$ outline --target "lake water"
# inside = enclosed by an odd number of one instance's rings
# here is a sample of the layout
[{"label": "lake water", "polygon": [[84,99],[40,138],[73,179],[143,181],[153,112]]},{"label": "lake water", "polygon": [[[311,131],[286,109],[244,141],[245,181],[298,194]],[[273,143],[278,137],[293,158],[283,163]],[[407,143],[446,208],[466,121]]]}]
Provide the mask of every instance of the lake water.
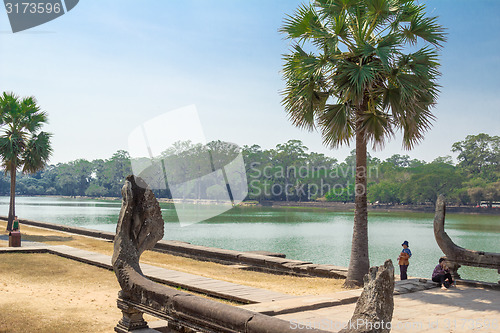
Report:
[{"label": "lake water", "polygon": [[[288,258],[310,261],[316,263],[348,266],[352,233],[353,213],[343,212],[333,212],[321,209],[256,207],[236,207],[223,214],[204,222],[182,227],[178,223],[173,204],[161,204],[165,225],[165,239],[186,241],[195,244],[243,251],[260,250],[285,253]],[[395,262],[404,240],[408,240],[413,254],[408,271],[410,276],[429,277],[439,258],[442,254],[434,239],[433,230],[433,214],[392,212],[388,213],[369,213],[369,249],[371,265],[379,265],[389,258]],[[16,202],[16,212],[19,217],[36,220],[115,232],[121,202],[85,199],[74,199],[50,197],[17,197]],[[446,218],[446,230],[455,243],[466,248],[491,252],[500,252],[500,217],[487,215],[448,214]],[[495,270],[461,267],[459,272],[463,278],[497,282],[500,277]],[[8,215],[9,197],[0,197],[0,215]]]}]

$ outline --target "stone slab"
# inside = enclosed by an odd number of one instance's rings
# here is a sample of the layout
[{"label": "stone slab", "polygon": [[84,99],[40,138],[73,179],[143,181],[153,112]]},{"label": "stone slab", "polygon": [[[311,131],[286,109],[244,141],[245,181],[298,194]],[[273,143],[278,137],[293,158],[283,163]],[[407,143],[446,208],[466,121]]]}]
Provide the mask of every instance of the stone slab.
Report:
[{"label": "stone slab", "polygon": [[286,258],[286,254],[280,253],[271,252],[267,251],[245,251],[246,253],[250,253],[262,255],[270,257],[285,258]]}]

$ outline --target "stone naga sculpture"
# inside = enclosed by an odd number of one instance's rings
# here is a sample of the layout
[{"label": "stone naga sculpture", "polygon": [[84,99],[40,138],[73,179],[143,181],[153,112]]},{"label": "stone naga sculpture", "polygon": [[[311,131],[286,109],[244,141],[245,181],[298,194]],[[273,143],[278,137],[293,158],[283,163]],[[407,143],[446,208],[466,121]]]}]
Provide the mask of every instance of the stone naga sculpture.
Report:
[{"label": "stone naga sculpture", "polygon": [[455,244],[445,231],[445,223],[446,207],[444,195],[440,195],[437,201],[434,222],[434,233],[437,244],[445,255],[447,265],[455,279],[460,278],[460,277],[457,271],[461,264],[462,265],[495,269],[500,273],[500,253],[494,253],[465,249]]},{"label": "stone naga sculpture", "polygon": [[112,258],[113,269],[122,289],[119,295],[118,307],[122,309],[123,317],[117,327],[121,327],[124,332],[130,329],[146,328],[148,324],[143,320],[141,312],[126,304],[120,303],[120,299],[139,301],[140,287],[137,283],[146,280],[143,275],[139,263],[140,255],[146,250],[153,248],[157,241],[163,238],[164,224],[159,205],[153,193],[142,179],[132,176],[128,176],[122,190],[122,205],[119,217],[114,243],[114,252]]}]

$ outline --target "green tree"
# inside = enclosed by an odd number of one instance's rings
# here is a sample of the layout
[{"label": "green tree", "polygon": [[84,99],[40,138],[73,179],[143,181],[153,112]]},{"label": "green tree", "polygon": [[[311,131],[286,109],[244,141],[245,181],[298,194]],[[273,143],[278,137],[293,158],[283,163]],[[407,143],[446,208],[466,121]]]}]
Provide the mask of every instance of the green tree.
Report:
[{"label": "green tree", "polygon": [[12,230],[12,225],[15,214],[16,173],[19,168],[24,173],[34,173],[44,168],[52,152],[50,141],[51,134],[40,130],[47,121],[47,114],[40,109],[34,97],[29,97],[21,98],[12,93],[8,93],[4,92],[0,98],[0,158],[5,169],[6,173],[10,173],[10,200],[7,230]]},{"label": "green tree", "polygon": [[354,198],[354,184],[350,183],[352,184],[348,184],[344,187],[340,187],[336,186],[328,192],[325,196],[326,200],[328,201],[337,202],[341,202],[345,203],[348,202],[352,202]]},{"label": "green tree", "polygon": [[[132,169],[129,155],[127,151],[121,150],[117,150],[111,158],[104,161],[100,160],[97,160],[93,162],[95,168],[93,178],[90,182],[96,182],[100,187],[98,188],[105,188],[107,191],[107,195],[115,197],[120,196],[121,190],[126,177],[132,173]],[[103,190],[101,195],[105,195]],[[96,189],[94,186],[92,192]]]},{"label": "green tree", "polygon": [[385,203],[392,204],[400,202],[399,197],[399,193],[401,185],[393,181],[387,180],[383,180],[378,183],[373,185],[369,188],[368,197],[369,201],[373,203],[377,202],[381,203]]},{"label": "green tree", "polygon": [[71,175],[75,178],[76,182],[76,193],[80,196],[84,196],[86,191],[89,186],[94,167],[92,163],[84,159],[79,159],[68,163],[71,167]]},{"label": "green tree", "polygon": [[477,135],[468,135],[465,140],[457,142],[452,145],[452,151],[459,153],[458,158],[460,167],[473,176],[479,176],[485,179],[493,180],[500,171],[500,136],[491,136],[485,133],[481,133]]},{"label": "green tree", "polygon": [[55,183],[56,187],[61,195],[73,196],[77,196],[78,182],[78,175],[75,175],[73,165],[74,161],[67,163],[59,163],[56,168],[55,177]]},{"label": "green tree", "polygon": [[437,22],[437,17],[425,17],[425,5],[418,5],[412,0],[316,0],[310,5],[303,5],[291,16],[287,17],[281,30],[294,44],[291,54],[285,55],[284,76],[286,87],[283,93],[283,104],[293,124],[301,128],[320,130],[325,144],[335,148],[355,139],[356,155],[356,174],[355,213],[351,254],[346,285],[361,285],[369,267],[368,249],[366,175],[366,154],[368,141],[379,147],[397,130],[402,131],[404,147],[410,149],[423,138],[424,132],[430,128],[433,117],[430,109],[435,104],[438,92],[437,80],[439,73],[437,49],[445,40],[444,30]]},{"label": "green tree", "polygon": [[308,148],[303,145],[302,141],[298,140],[290,140],[283,144],[278,144],[276,147],[276,153],[274,156],[275,165],[279,170],[278,174],[281,174],[284,182],[282,189],[285,196],[285,200],[289,202],[290,193],[294,184],[295,184],[298,177],[298,171],[301,165],[305,160],[306,156],[306,152]]},{"label": "green tree", "polygon": [[436,201],[439,194],[449,194],[456,190],[460,189],[462,185],[462,180],[455,167],[447,163],[439,162],[440,158],[436,161],[419,167],[406,183],[402,186],[402,190],[407,195],[404,199],[405,203],[413,203],[420,204],[428,202],[434,204]]},{"label": "green tree", "polygon": [[102,197],[106,196],[108,192],[107,189],[102,186],[101,186],[94,183],[92,185],[91,183],[85,191],[85,195],[87,196],[96,197]]},{"label": "green tree", "polygon": [[391,166],[402,168],[409,167],[411,162],[410,163],[410,158],[408,155],[404,155],[402,156],[398,154],[395,154],[385,160],[388,164],[393,165]]},{"label": "green tree", "polygon": [[485,189],[485,199],[488,203],[487,204],[489,208],[492,208],[493,204],[493,203],[497,203],[500,202],[500,181],[497,181],[497,182],[489,184],[488,185]]}]

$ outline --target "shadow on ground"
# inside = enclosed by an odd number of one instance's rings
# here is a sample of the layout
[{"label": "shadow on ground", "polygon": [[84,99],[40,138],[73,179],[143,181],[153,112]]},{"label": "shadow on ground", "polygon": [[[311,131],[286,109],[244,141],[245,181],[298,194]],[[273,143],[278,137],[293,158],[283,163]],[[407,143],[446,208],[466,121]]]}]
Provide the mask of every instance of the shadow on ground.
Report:
[{"label": "shadow on ground", "polygon": [[[476,311],[487,311],[491,310],[500,311],[500,291],[491,290],[479,288],[469,288],[463,289],[459,287],[457,288],[451,288],[440,293],[426,293],[424,292],[419,295],[421,299],[427,303],[440,305],[444,305],[444,306],[452,304],[453,306]],[[416,294],[404,294],[397,297],[414,299],[416,298]]]}]

